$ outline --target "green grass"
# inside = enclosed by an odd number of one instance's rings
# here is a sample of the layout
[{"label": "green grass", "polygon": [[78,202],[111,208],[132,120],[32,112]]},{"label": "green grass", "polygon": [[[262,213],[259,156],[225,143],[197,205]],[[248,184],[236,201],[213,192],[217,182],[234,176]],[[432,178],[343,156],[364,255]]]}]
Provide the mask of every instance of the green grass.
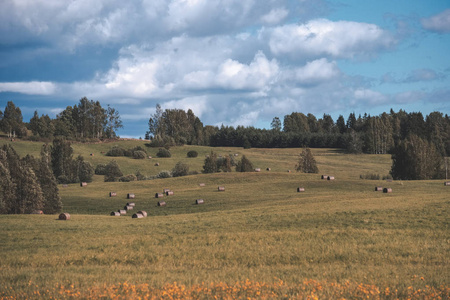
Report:
[{"label": "green grass", "polygon": [[[273,282],[278,278],[291,283],[301,282],[306,278],[342,282],[347,280],[407,291],[407,287],[449,286],[450,271],[449,222],[450,187],[443,186],[443,181],[392,181],[360,180],[358,175],[369,173],[388,174],[391,157],[384,155],[348,155],[334,149],[312,149],[321,173],[315,174],[287,173],[288,168],[293,170],[302,149],[265,149],[213,148],[216,153],[224,155],[231,153],[245,154],[255,165],[263,170],[270,166],[271,172],[202,174],[183,177],[124,183],[105,183],[100,175],[84,189],[75,184],[60,189],[65,211],[71,214],[71,221],[58,221],[56,215],[0,215],[0,251],[2,255],[0,262],[0,291],[9,287],[25,293],[31,289],[30,282],[40,287],[53,286],[57,283],[72,283],[82,288],[125,282],[150,284],[156,286],[174,282],[191,285],[203,282],[234,282],[247,279],[262,282]],[[179,160],[188,163],[191,169],[200,171],[206,154],[212,150],[207,147],[185,146],[171,149],[173,158],[138,160],[124,158],[116,159],[121,167],[133,174],[138,167],[144,174],[153,175],[163,169],[171,169]],[[75,154],[82,154],[94,164],[112,159],[101,155],[114,144],[74,144]],[[126,193],[136,193],[136,210],[146,210],[150,217],[132,220],[131,215],[110,218],[109,213],[126,205]],[[171,188],[176,195],[164,198],[167,207],[157,207],[154,194],[165,188]],[[36,143],[21,142],[13,145],[22,155],[28,151],[40,153]],[[376,185],[393,188],[392,195],[373,191]],[[199,158],[187,158],[186,154],[191,148],[199,152]],[[144,142],[117,142],[127,149]],[[334,175],[335,181],[320,180],[321,174]],[[204,205],[194,205],[195,199],[205,199]],[[226,192],[217,192],[218,185],[226,186]],[[305,193],[296,193],[297,186],[305,187]],[[110,190],[118,193],[117,197],[109,197]],[[152,166],[156,160],[162,164],[159,168]],[[152,149],[149,154],[153,156],[158,149]],[[425,280],[412,280],[421,277]]]}]

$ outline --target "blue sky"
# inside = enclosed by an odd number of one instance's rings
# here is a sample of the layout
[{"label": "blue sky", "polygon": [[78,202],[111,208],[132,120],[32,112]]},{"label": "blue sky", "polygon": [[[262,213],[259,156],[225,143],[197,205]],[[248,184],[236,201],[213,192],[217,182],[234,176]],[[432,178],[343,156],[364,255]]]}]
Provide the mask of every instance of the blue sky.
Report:
[{"label": "blue sky", "polygon": [[350,113],[375,115],[391,110],[421,111],[424,115],[436,110],[450,115],[450,2],[433,0],[360,1],[292,0],[158,0],[124,1],[114,0],[2,0],[0,4],[0,110],[4,109],[8,100],[21,108],[25,121],[29,121],[35,111],[54,117],[66,107],[76,105],[82,97],[101,102],[102,106],[110,105],[120,112],[125,127],[118,133],[123,137],[143,137],[147,128],[147,123],[157,103],[166,108],[192,109],[205,125],[222,125],[268,127],[272,119],[294,112],[312,113],[320,118],[325,112],[336,119],[341,113],[346,119]]}]

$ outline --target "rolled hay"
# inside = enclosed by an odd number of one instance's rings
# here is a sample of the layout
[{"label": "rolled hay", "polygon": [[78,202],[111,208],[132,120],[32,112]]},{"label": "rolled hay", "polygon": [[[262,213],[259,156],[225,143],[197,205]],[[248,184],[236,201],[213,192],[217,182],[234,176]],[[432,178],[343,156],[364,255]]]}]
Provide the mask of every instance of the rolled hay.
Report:
[{"label": "rolled hay", "polygon": [[110,197],[114,197],[118,195],[117,194],[116,192],[110,192]]},{"label": "rolled hay", "polygon": [[237,153],[234,154],[235,158],[236,157],[240,155]]},{"label": "rolled hay", "polygon": [[133,206],[126,205],[125,207],[124,205],[124,210],[128,210],[126,211],[130,210],[133,210]]},{"label": "rolled hay", "polygon": [[59,216],[59,220],[70,220],[70,214],[68,213],[61,213]]},{"label": "rolled hay", "polygon": [[127,204],[125,205],[135,207],[135,203],[133,202],[127,202]]},{"label": "rolled hay", "polygon": [[444,186],[450,186],[450,182],[444,182]]},{"label": "rolled hay", "polygon": [[127,199],[135,199],[135,194],[133,193],[128,193],[127,195]]},{"label": "rolled hay", "polygon": [[322,174],[321,179],[327,180],[328,179],[328,175],[323,175]]},{"label": "rolled hay", "polygon": [[117,211],[121,214],[119,215],[126,215],[127,211],[126,209],[121,209]]},{"label": "rolled hay", "polygon": [[29,214],[43,214],[43,211],[41,210],[34,210]]},{"label": "rolled hay", "polygon": [[110,216],[121,216],[121,213],[119,212],[114,212],[114,211],[110,213]]},{"label": "rolled hay", "polygon": [[218,189],[218,191],[225,191],[225,187],[223,186],[219,186]]},{"label": "rolled hay", "polygon": [[63,188],[67,188],[68,186],[68,184],[63,184],[62,186]]},{"label": "rolled hay", "polygon": [[197,199],[195,204],[199,205],[200,204],[204,204],[204,200],[202,199]]},{"label": "rolled hay", "polygon": [[167,188],[166,188],[164,189],[163,190],[164,195],[165,194],[171,190]]},{"label": "rolled hay", "polygon": [[166,202],[164,201],[158,201],[157,206],[166,206]]},{"label": "rolled hay", "polygon": [[291,170],[287,170],[288,173],[291,173]]},{"label": "rolled hay", "polygon": [[164,197],[164,194],[162,193],[155,193],[155,198],[160,198]]},{"label": "rolled hay", "polygon": [[148,159],[152,159],[152,156],[148,156]]},{"label": "rolled hay", "polygon": [[328,176],[327,180],[335,180],[335,177],[333,176]]},{"label": "rolled hay", "polygon": [[383,193],[392,193],[392,188],[384,188],[383,191]]},{"label": "rolled hay", "polygon": [[154,166],[160,166],[160,164],[159,163],[155,163]]},{"label": "rolled hay", "polygon": [[143,215],[145,217],[149,216],[148,215],[146,211],[139,211],[136,213]]},{"label": "rolled hay", "polygon": [[297,190],[297,192],[305,192],[305,188],[301,187],[298,187]]},{"label": "rolled hay", "polygon": [[376,188],[375,186],[375,191],[383,191],[383,187],[381,187],[377,186]]},{"label": "rolled hay", "polygon": [[144,218],[144,216],[143,215],[139,213],[136,213],[132,215],[132,218]]},{"label": "rolled hay", "polygon": [[166,194],[168,196],[173,196],[174,194],[174,192],[172,191],[167,191]]},{"label": "rolled hay", "polygon": [[201,187],[205,187],[206,186],[205,183],[200,183],[199,186]]},{"label": "rolled hay", "polygon": [[262,170],[259,168],[255,168],[254,171],[256,172],[260,172]]},{"label": "rolled hay", "polygon": [[271,168],[266,168],[267,171],[271,171]]},{"label": "rolled hay", "polygon": [[87,186],[87,182],[81,182],[80,185],[82,187],[86,187]]}]

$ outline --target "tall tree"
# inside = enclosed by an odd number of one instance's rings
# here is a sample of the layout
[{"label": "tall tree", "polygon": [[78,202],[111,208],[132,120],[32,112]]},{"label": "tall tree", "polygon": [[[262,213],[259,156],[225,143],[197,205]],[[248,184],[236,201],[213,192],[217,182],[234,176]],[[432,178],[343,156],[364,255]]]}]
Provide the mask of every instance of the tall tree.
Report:
[{"label": "tall tree", "polygon": [[51,162],[53,172],[59,183],[65,183],[76,182],[76,173],[74,169],[73,156],[73,150],[69,141],[64,138],[59,137],[54,139],[51,148]]},{"label": "tall tree", "polygon": [[61,197],[60,197],[56,179],[51,169],[51,158],[50,147],[48,144],[44,144],[41,149],[41,158],[39,162],[39,167],[37,171],[38,178],[44,197],[43,210],[45,214],[52,214],[57,213],[61,211],[62,207]]},{"label": "tall tree", "polygon": [[239,172],[253,172],[254,170],[253,164],[251,162],[244,154],[241,159],[238,163],[236,167],[236,171]]},{"label": "tall tree", "polygon": [[217,172],[217,156],[212,150],[210,154],[205,159],[203,169],[203,173],[213,173]]},{"label": "tall tree", "polygon": [[296,166],[296,170],[305,173],[318,173],[318,168],[314,157],[312,153],[309,148],[304,148],[300,156],[298,164]]},{"label": "tall tree", "polygon": [[16,186],[11,177],[11,175],[8,167],[7,154],[4,150],[0,149],[0,214],[11,213],[13,212],[15,204],[17,200],[16,197]]},{"label": "tall tree", "polygon": [[106,134],[107,138],[115,138],[116,136],[116,132],[119,128],[123,128],[122,119],[121,121],[119,113],[117,110],[113,108],[108,105],[107,110],[107,111]]},{"label": "tall tree", "polygon": [[282,127],[281,127],[282,125],[280,119],[278,117],[274,117],[271,123],[271,129],[275,131],[280,132]]},{"label": "tall tree", "polygon": [[3,114],[3,118],[1,124],[3,131],[7,132],[9,137],[19,136],[17,137],[22,137],[27,135],[26,127],[23,123],[23,119],[22,114],[20,108],[15,106],[15,105],[12,101],[8,101]]}]

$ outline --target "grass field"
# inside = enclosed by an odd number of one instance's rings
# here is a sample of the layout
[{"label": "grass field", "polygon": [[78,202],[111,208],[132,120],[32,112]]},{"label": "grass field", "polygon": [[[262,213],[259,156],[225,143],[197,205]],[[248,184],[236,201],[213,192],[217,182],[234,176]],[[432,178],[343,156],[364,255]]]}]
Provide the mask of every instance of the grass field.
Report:
[{"label": "grass field", "polygon": [[[116,158],[125,175],[139,170],[146,175],[154,175],[161,170],[171,170],[178,160],[189,164],[191,171],[201,171],[205,155],[212,151],[224,155],[238,153],[238,158],[245,154],[262,173],[219,173],[125,183],[105,183],[99,175],[85,189],[76,184],[60,189],[65,211],[71,214],[71,221],[58,221],[56,215],[0,215],[0,272],[0,298],[119,298],[206,298],[326,298],[444,298],[449,296],[450,279],[450,234],[449,227],[450,187],[444,186],[442,181],[397,181],[389,182],[358,179],[361,174],[388,174],[391,162],[388,155],[347,155],[336,149],[312,149],[321,172],[317,174],[287,173],[295,167],[301,149],[253,149],[186,146],[172,148],[172,158],[139,160]],[[73,144],[75,155],[81,154],[95,165],[112,159],[101,154],[116,144],[128,149],[145,142],[139,141],[121,141],[107,144]],[[110,218],[109,213],[125,206],[127,193],[136,193],[136,210],[146,210],[150,217],[132,220],[131,215]],[[22,156],[26,153],[39,154],[41,143],[21,142],[13,145]],[[165,188],[171,188],[176,195],[164,198],[167,207],[158,207],[154,194]],[[392,187],[393,193],[388,194],[374,191],[375,186]],[[198,150],[199,158],[186,158],[188,150]],[[321,174],[334,175],[335,181],[320,180]],[[218,185],[226,186],[226,192],[217,192]],[[205,200],[204,205],[195,205],[195,199]],[[297,193],[298,186],[305,187],[305,192]],[[117,192],[117,197],[109,197],[109,191]],[[155,156],[157,149],[150,149],[149,154]],[[153,166],[156,161],[161,162],[159,167]]]}]

